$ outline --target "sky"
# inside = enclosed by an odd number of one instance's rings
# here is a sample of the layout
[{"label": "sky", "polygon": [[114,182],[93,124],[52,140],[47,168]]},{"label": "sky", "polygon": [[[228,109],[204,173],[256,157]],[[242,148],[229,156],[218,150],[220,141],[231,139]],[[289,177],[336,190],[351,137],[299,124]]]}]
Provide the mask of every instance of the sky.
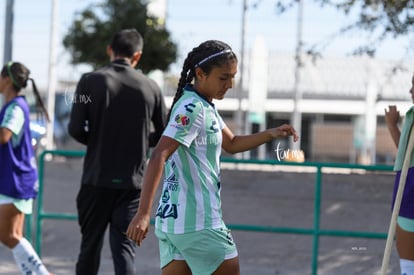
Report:
[{"label": "sky", "polygon": [[[167,0],[167,8],[166,27],[170,32],[174,41],[178,44],[179,56],[176,63],[171,66],[171,73],[179,73],[184,58],[191,49],[207,39],[218,39],[227,42],[239,55],[242,43],[242,0]],[[28,66],[39,87],[46,87],[48,82],[48,66],[49,62],[52,0],[15,0],[14,11],[13,52],[13,60],[22,62]],[[276,15],[273,0],[247,0],[248,8],[246,12],[244,49],[248,53],[257,37],[262,37],[269,51],[294,55],[297,43],[298,14],[297,7],[282,15]],[[91,69],[87,66],[74,66],[70,64],[70,57],[63,47],[61,41],[74,19],[75,13],[81,11],[88,5],[101,2],[101,0],[56,0],[58,13],[56,26],[57,32],[57,65],[56,74],[58,80],[77,81],[82,73]],[[305,46],[314,44],[337,32],[339,28],[352,21],[353,16],[347,17],[334,9],[318,6],[311,0],[304,0],[302,39]],[[340,56],[349,55],[353,48],[367,41],[367,36],[362,33],[355,33],[341,36],[332,42],[323,54],[327,56]],[[403,55],[407,41],[403,39],[386,41],[377,54],[378,58],[389,59],[399,59]],[[1,0],[0,5],[0,53],[3,58],[6,0]],[[101,50],[105,50],[106,45],[104,41]]]}]

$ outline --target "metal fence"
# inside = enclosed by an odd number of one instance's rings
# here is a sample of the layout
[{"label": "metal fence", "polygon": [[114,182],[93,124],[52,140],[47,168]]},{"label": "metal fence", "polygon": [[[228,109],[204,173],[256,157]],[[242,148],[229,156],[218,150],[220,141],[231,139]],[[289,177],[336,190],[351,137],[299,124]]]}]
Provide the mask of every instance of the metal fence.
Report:
[{"label": "metal fence", "polygon": [[[313,226],[310,228],[278,227],[262,225],[248,224],[228,224],[229,229],[237,230],[258,232],[279,233],[309,235],[313,236],[312,247],[312,259],[311,266],[312,274],[316,275],[318,270],[319,238],[322,236],[345,237],[372,239],[387,239],[387,233],[380,233],[357,231],[327,230],[320,228],[322,182],[323,168],[354,169],[369,171],[392,171],[393,166],[381,165],[364,165],[354,164],[332,163],[308,162],[299,163],[295,162],[283,162],[272,160],[247,160],[228,158],[223,158],[221,162],[230,163],[269,165],[297,166],[306,167],[312,167],[316,169],[315,185],[314,187]],[[69,220],[77,220],[77,215],[73,213],[66,213],[48,212],[43,209],[44,176],[45,156],[50,155],[81,158],[85,155],[85,151],[50,150],[46,150],[39,155],[39,189],[36,212],[34,216],[35,224],[35,248],[39,255],[41,255],[42,235],[42,221],[46,219]],[[27,224],[27,232],[32,232],[31,223]]]}]

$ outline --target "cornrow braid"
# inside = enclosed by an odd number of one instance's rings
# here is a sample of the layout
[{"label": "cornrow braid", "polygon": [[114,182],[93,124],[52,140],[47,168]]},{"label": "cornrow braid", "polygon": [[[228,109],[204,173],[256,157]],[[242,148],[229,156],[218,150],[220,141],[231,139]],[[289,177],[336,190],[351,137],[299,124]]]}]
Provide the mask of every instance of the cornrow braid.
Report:
[{"label": "cornrow braid", "polygon": [[223,42],[216,40],[209,40],[202,43],[198,46],[194,48],[188,54],[184,62],[180,77],[178,84],[176,93],[173,100],[171,107],[169,111],[168,118],[169,120],[174,105],[179,99],[182,96],[185,85],[191,83],[195,77],[195,70],[197,67],[202,69],[208,75],[214,67],[219,67],[231,60],[237,60],[236,56],[229,45]]},{"label": "cornrow braid", "polygon": [[50,118],[48,114],[47,110],[44,104],[36,85],[34,80],[33,78],[29,78],[29,81],[30,79],[32,83],[32,87],[36,100],[36,105],[40,107],[43,112],[45,116],[47,121],[50,122]]},{"label": "cornrow braid", "polygon": [[193,59],[195,49],[192,50],[187,56],[184,62],[177,88],[170,110],[169,109],[168,119],[169,121],[173,107],[178,100],[182,96],[184,87],[187,83],[191,83],[194,77],[195,71],[191,67],[192,61],[192,57]]}]

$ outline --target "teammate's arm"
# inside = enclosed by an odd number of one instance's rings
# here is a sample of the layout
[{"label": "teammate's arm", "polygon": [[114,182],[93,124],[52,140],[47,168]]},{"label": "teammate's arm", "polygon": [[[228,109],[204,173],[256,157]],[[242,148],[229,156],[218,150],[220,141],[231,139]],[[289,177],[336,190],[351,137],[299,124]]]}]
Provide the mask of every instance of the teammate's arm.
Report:
[{"label": "teammate's arm", "polygon": [[0,127],[0,144],[6,144],[11,138],[13,133],[8,128]]},{"label": "teammate's arm", "polygon": [[386,108],[385,111],[385,119],[387,127],[394,142],[396,146],[397,148],[398,146],[401,133],[399,128],[398,127],[398,123],[400,116],[399,112],[396,107],[395,105],[390,105],[388,111]]}]

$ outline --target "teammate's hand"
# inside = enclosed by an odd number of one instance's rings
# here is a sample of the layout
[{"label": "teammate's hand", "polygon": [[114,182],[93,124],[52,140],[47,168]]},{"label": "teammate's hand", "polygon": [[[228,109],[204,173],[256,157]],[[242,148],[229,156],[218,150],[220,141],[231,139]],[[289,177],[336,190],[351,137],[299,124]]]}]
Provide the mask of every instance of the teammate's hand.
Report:
[{"label": "teammate's hand", "polygon": [[398,122],[400,117],[400,114],[395,105],[389,105],[388,107],[388,111],[387,109],[383,110],[385,111],[385,119],[387,126],[393,126],[397,125]]}]

